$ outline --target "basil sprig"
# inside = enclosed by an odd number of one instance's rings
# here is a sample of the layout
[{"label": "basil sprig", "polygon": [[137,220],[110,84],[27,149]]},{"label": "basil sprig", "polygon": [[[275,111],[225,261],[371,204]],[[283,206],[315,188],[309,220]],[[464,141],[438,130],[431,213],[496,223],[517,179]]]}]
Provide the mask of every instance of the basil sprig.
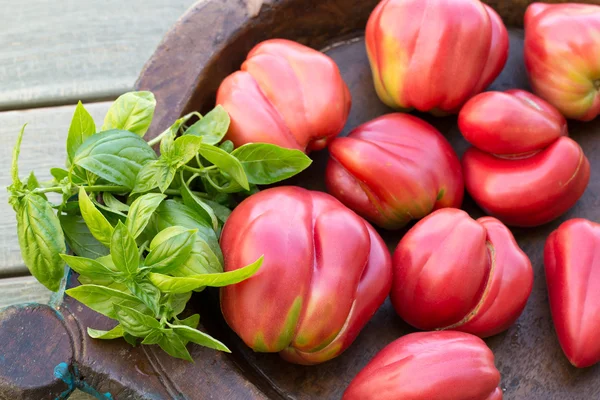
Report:
[{"label": "basil sprig", "polygon": [[[196,112],[183,116],[156,138],[148,142],[143,139],[152,121],[156,104],[151,92],[132,92],[119,97],[109,109],[100,132],[96,132],[97,124],[79,101],[68,131],[66,168],[52,168],[50,172],[54,179],[49,183],[40,183],[32,173],[24,180],[19,179],[18,160],[25,125],[20,131],[13,155],[9,201],[16,213],[19,241],[23,258],[32,275],[50,290],[58,291],[66,265],[79,274],[80,285],[65,292],[94,311],[116,320],[115,327],[107,331],[88,328],[88,335],[97,339],[122,338],[130,343],[156,344],[173,357],[192,360],[186,346],[190,342],[222,351],[229,351],[225,345],[198,329],[199,315],[181,316],[192,293],[208,286],[219,287],[237,283],[252,276],[261,266],[263,257],[241,269],[223,272],[223,257],[218,241],[221,230],[231,211],[243,198],[258,191],[257,185],[271,184],[288,178],[307,168],[312,162],[304,153],[268,144],[248,144],[235,149],[232,142],[224,140],[230,121],[224,107],[218,106],[204,116]],[[49,193],[58,193],[63,200],[58,203],[51,202],[45,195]],[[151,148],[159,144],[160,157]],[[66,244],[75,255],[67,254]]]}]

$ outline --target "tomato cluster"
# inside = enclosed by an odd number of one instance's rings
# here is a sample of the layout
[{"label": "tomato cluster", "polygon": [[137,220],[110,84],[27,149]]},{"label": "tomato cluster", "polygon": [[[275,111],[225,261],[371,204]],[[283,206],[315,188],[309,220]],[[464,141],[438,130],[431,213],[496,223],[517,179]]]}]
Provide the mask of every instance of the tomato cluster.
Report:
[{"label": "tomato cluster", "polygon": [[[508,226],[534,227],[559,218],[579,200],[588,185],[591,167],[581,147],[568,137],[567,118],[590,120],[600,112],[600,6],[531,4],[525,17],[525,60],[534,94],[521,90],[481,93],[500,73],[508,57],[508,32],[497,13],[478,0],[383,0],[373,11],[366,26],[366,46],[377,94],[383,103],[399,111],[419,110],[437,115],[458,114],[458,127],[471,146],[460,160],[448,142],[434,127],[414,116],[402,112],[390,113],[358,126],[345,137],[336,137],[345,126],[351,103],[349,91],[332,59],[314,50],[286,40],[268,40],[253,48],[241,69],[223,81],[216,100],[231,114],[232,122],[227,137],[237,145],[252,142],[267,142],[307,151],[328,147],[330,154],[325,176],[330,195],[294,187],[271,188],[250,197],[234,210],[225,225],[221,242],[227,271],[239,269],[264,253],[266,259],[260,271],[249,280],[221,289],[222,310],[227,323],[254,351],[279,352],[286,361],[310,365],[334,358],[346,349],[389,294],[397,315],[418,329],[429,331],[404,336],[381,351],[350,385],[343,399],[502,399],[493,355],[481,339],[506,330],[521,315],[532,289],[534,276],[530,260],[519,247]],[[549,236],[545,251],[546,275],[551,309],[562,348],[573,365],[583,367],[600,361],[600,343],[595,337],[600,301],[596,291],[600,286],[600,225],[584,220],[570,220]],[[376,230],[367,221],[385,229],[400,229],[412,221],[419,221],[403,236],[391,258]],[[465,189],[488,216],[476,220],[460,209]]]}]

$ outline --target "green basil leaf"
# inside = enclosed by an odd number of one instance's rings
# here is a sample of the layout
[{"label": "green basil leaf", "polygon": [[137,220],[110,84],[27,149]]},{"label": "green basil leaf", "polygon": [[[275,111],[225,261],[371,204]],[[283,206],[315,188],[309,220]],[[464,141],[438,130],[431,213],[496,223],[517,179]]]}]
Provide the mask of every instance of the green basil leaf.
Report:
[{"label": "green basil leaf", "polygon": [[98,261],[89,258],[72,256],[64,254],[61,254],[62,259],[76,272],[81,275],[87,276],[92,279],[113,279],[116,274]]},{"label": "green basil leaf", "polygon": [[96,208],[83,187],[80,187],[78,198],[81,214],[90,231],[95,238],[103,244],[108,246],[110,244],[114,229],[103,214]]},{"label": "green basil leaf", "polygon": [[154,330],[160,328],[160,323],[154,318],[144,314],[132,308],[116,304],[114,306],[116,317],[125,332],[137,337],[144,337]]},{"label": "green basil leaf", "polygon": [[124,332],[123,337],[124,340],[132,346],[135,347],[137,344],[137,338],[134,336],[126,332]]},{"label": "green basil leaf", "polygon": [[169,324],[175,334],[176,334],[181,338],[186,340],[200,345],[206,347],[217,350],[226,352],[231,354],[231,351],[221,342],[215,339],[209,335],[194,328],[184,325],[173,325]]},{"label": "green basil leaf", "polygon": [[68,177],[68,171],[64,170],[66,169],[56,168],[51,168],[50,171],[51,175],[53,176],[57,183]]},{"label": "green basil leaf", "polygon": [[183,263],[179,265],[175,268],[169,271],[169,274],[174,276],[181,277],[192,276],[201,274],[218,273],[223,272],[222,264],[210,247],[205,241],[196,239],[194,242],[189,258]]},{"label": "green basil leaf", "polygon": [[142,137],[144,136],[151,124],[156,106],[156,101],[154,95],[148,91],[140,91],[126,93],[120,96],[111,106],[104,120],[102,130],[119,129],[126,130]]},{"label": "green basil leaf", "polygon": [[[228,208],[214,201],[206,199],[202,201],[207,204],[213,210],[214,214],[221,223],[225,223],[230,215],[232,211]],[[185,202],[185,197],[184,200]]]},{"label": "green basil leaf", "polygon": [[181,226],[190,229],[197,229],[197,241],[204,242],[208,245],[209,250],[222,266],[223,258],[217,236],[211,225],[203,219],[192,209],[172,199],[169,199],[162,202],[155,212],[155,218],[153,219],[152,230],[155,235],[162,230],[171,226]]},{"label": "green basil leaf", "polygon": [[66,144],[68,159],[69,163],[71,163],[78,149],[85,140],[96,132],[96,128],[95,123],[92,117],[80,101],[79,101],[76,107],[69,129]]},{"label": "green basil leaf", "polygon": [[90,284],[86,284],[65,290],[65,293],[82,303],[91,309],[110,318],[116,319],[116,314],[114,310],[114,305],[118,304],[134,308],[143,312],[148,309],[140,300],[133,296],[124,292],[99,285]]},{"label": "green basil leaf", "polygon": [[156,153],[143,139],[133,133],[122,130],[110,130],[92,135],[79,147],[73,159],[73,163],[114,184],[121,185],[129,189],[134,188],[137,175],[145,164],[157,158]]},{"label": "green basil leaf", "polygon": [[181,338],[171,330],[163,330],[163,334],[158,343],[158,344],[165,352],[174,357],[183,359],[189,361],[193,361],[193,360]]},{"label": "green basil leaf", "polygon": [[121,283],[123,275],[114,264],[110,255],[108,255],[99,257],[95,260],[107,269],[113,272],[113,274],[104,276],[98,275],[94,276],[93,278],[85,275],[80,275],[78,278],[79,282],[83,284],[91,284],[104,286],[130,294],[128,287]]},{"label": "green basil leaf", "polygon": [[226,140],[219,145],[219,149],[220,148],[228,153],[231,153],[234,149],[234,145],[232,141],[228,140]]},{"label": "green basil leaf", "polygon": [[183,312],[187,303],[191,297],[192,293],[188,291],[187,293],[175,294],[167,294],[167,299],[166,306],[170,311],[170,317],[177,316]]},{"label": "green basil leaf", "polygon": [[142,193],[147,192],[154,189],[158,187],[158,175],[160,175],[162,170],[166,165],[158,160],[154,160],[147,163],[143,166],[136,177],[136,179],[132,194],[138,193]]},{"label": "green basil leaf", "polygon": [[97,209],[99,210],[112,226],[116,225],[120,221],[125,222],[127,215],[126,215],[120,211],[115,210],[101,203],[94,198],[91,198],[92,202]]},{"label": "green basil leaf", "polygon": [[170,153],[172,152],[173,146],[175,140],[176,132],[178,128],[177,121],[174,125],[167,129],[165,135],[161,140],[160,144],[160,148],[161,158],[166,157],[170,157]]},{"label": "green basil leaf", "polygon": [[169,165],[163,160],[154,161],[147,164],[141,170],[137,177],[133,193],[141,193],[149,191],[157,187],[163,192],[171,185],[176,173],[176,168]]},{"label": "green basil leaf", "polygon": [[163,337],[163,333],[158,329],[152,331],[146,336],[142,342],[142,344],[147,345],[155,344],[159,343],[162,339]]},{"label": "green basil leaf", "polygon": [[87,332],[89,336],[95,339],[105,339],[105,340],[118,338],[123,337],[124,331],[122,325],[116,325],[114,328],[108,331],[103,330],[99,330],[87,327]]},{"label": "green basil leaf", "polygon": [[210,145],[218,144],[226,134],[230,123],[230,118],[227,112],[221,105],[218,105],[202,118],[187,129],[184,134],[202,137],[203,143]]},{"label": "green basil leaf", "polygon": [[234,150],[231,154],[237,158],[241,163],[250,183],[263,185],[272,184],[289,178],[306,169],[312,162],[310,158],[300,150],[283,148],[272,144],[260,143],[248,143]]},{"label": "green basil leaf", "polygon": [[66,252],[65,241],[58,217],[47,200],[37,194],[29,193],[16,203],[17,211],[17,222],[18,238],[22,256],[25,263],[31,273],[36,279],[50,290],[55,292],[59,289],[61,280],[64,274],[65,263],[59,255]]},{"label": "green basil leaf", "polygon": [[133,237],[136,238],[142,233],[156,209],[165,198],[166,196],[162,194],[150,193],[138,197],[131,205],[127,216],[126,225]]},{"label": "green basil leaf", "polygon": [[149,282],[145,281],[142,282],[130,281],[127,282],[127,286],[131,293],[144,303],[153,313],[155,315],[157,315],[159,311],[159,306],[161,294],[158,288],[157,288]]},{"label": "green basil leaf", "polygon": [[103,200],[107,207],[108,207],[113,210],[121,212],[128,212],[130,206],[120,201],[114,197],[114,195],[109,192],[104,192],[102,195]]},{"label": "green basil leaf", "polygon": [[217,218],[211,207],[198,197],[192,193],[188,186],[184,182],[180,188],[180,192],[185,205],[189,207],[197,213],[201,217],[210,224],[216,232],[219,227],[218,219]]},{"label": "green basil leaf", "polygon": [[110,255],[115,266],[122,272],[130,276],[134,275],[137,271],[140,265],[140,258],[135,240],[125,225],[121,222],[119,222],[110,240]]},{"label": "green basil leaf", "polygon": [[205,185],[205,189],[209,187],[214,188],[216,193],[224,194],[244,192],[245,189],[240,186],[236,181],[232,180],[223,175],[212,175],[207,175],[201,177]]},{"label": "green basil leaf", "polygon": [[[75,254],[83,257],[95,259],[109,254],[109,249],[96,239],[92,234],[82,217],[78,215],[71,215],[61,214],[59,218],[67,243],[70,248]],[[77,202],[71,202],[77,205]]]},{"label": "green basil leaf", "polygon": [[168,156],[170,165],[175,168],[179,168],[187,163],[198,154],[202,142],[202,138],[194,136],[183,136],[176,139]]},{"label": "green basil leaf", "polygon": [[34,172],[30,172],[26,182],[27,189],[31,191],[35,189],[40,187],[40,186],[39,182],[35,176]]},{"label": "green basil leaf", "polygon": [[201,143],[199,147],[199,153],[207,160],[218,167],[221,171],[226,173],[237,183],[244,189],[249,190],[249,183],[242,165],[235,157],[223,150],[217,147],[203,143]]},{"label": "green basil leaf", "polygon": [[119,222],[111,238],[110,244],[110,248],[112,260],[116,267],[127,275],[131,276],[135,274],[139,268],[140,260],[138,249],[135,240],[125,225],[121,222]]},{"label": "green basil leaf", "polygon": [[195,239],[196,230],[190,230],[177,226],[167,228],[159,233],[150,244],[150,251],[145,261],[145,266],[153,272],[167,273],[179,265],[185,262],[190,256]]},{"label": "green basil leaf", "polygon": [[239,269],[231,271],[213,274],[208,274],[184,277],[173,277],[157,273],[151,273],[147,276],[151,282],[164,293],[183,293],[207,286],[218,287],[226,286],[240,282],[252,276],[259,269],[262,264],[264,256],[262,256],[253,263]]},{"label": "green basil leaf", "polygon": [[184,325],[194,329],[196,329],[199,323],[200,319],[200,315],[199,314],[195,314],[183,320],[178,320],[178,325]]}]

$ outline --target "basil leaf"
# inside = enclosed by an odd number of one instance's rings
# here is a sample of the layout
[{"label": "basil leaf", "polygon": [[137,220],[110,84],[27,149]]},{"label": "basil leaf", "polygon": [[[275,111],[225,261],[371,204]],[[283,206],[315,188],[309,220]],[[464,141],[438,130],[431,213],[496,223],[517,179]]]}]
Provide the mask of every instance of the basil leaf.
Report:
[{"label": "basil leaf", "polygon": [[110,318],[116,319],[116,314],[114,310],[114,304],[125,305],[129,307],[135,308],[143,312],[148,309],[140,300],[133,296],[124,292],[99,285],[90,284],[86,284],[66,290],[65,293],[82,303],[91,309]]},{"label": "basil leaf", "polygon": [[137,246],[135,240],[125,225],[121,222],[119,222],[111,238],[110,245],[111,256],[114,264],[118,269],[120,271],[130,276],[134,275],[137,271],[139,267],[140,259]]},{"label": "basil leaf", "polygon": [[202,136],[203,143],[210,145],[218,144],[226,134],[230,123],[230,118],[226,110],[220,105],[217,106],[185,131],[184,135]]},{"label": "basil leaf", "polygon": [[[34,172],[30,172],[26,182],[26,186],[28,190],[32,191],[35,189],[40,187],[40,185],[36,177],[35,176]],[[41,196],[45,197],[44,195]]]},{"label": "basil leaf", "polygon": [[154,272],[167,273],[172,269],[183,263],[189,258],[195,239],[195,234],[196,230],[190,230],[177,226],[167,228],[159,233],[150,244],[150,251],[145,261],[145,266]]},{"label": "basil leaf", "polygon": [[189,353],[180,337],[171,330],[163,330],[163,334],[158,343],[158,344],[165,352],[174,357],[183,359],[189,361],[193,361]]},{"label": "basil leaf", "polygon": [[112,183],[124,186],[128,189],[132,189],[136,183],[136,178],[139,172],[145,164],[157,158],[156,153],[143,139],[133,133],[122,130],[110,130],[95,134],[87,139],[78,149],[73,159],[73,163],[87,170]]},{"label": "basil leaf", "polygon": [[123,337],[124,340],[132,346],[135,347],[137,344],[137,338],[134,336],[126,332],[124,332]]},{"label": "basil leaf", "polygon": [[[93,236],[82,217],[78,215],[63,215],[58,216],[68,245],[75,254],[83,257],[95,259],[109,254],[108,247],[106,247]],[[77,202],[72,203],[77,204]]]},{"label": "basil leaf", "polygon": [[122,95],[112,104],[105,117],[102,129],[103,131],[111,129],[121,129],[129,131],[142,137],[147,131],[152,121],[156,105],[156,101],[154,95],[148,91],[140,91],[126,93]]},{"label": "basil leaf", "polygon": [[153,229],[155,234],[162,230],[171,226],[181,226],[190,229],[198,229],[196,234],[198,242],[206,242],[208,249],[219,262],[221,265],[223,262],[223,258],[216,234],[211,225],[194,212],[191,208],[171,199],[162,202],[155,212],[155,217],[153,220]]},{"label": "basil leaf", "polygon": [[72,256],[64,254],[60,254],[62,258],[67,264],[70,267],[79,274],[86,276],[92,279],[112,279],[116,274],[98,261],[89,258]]},{"label": "basil leaf", "polygon": [[178,325],[184,325],[194,329],[196,329],[199,323],[200,319],[200,315],[199,314],[195,314],[183,320],[178,320]]},{"label": "basil leaf", "polygon": [[176,122],[174,125],[167,129],[165,135],[161,140],[160,145],[160,149],[161,157],[168,157],[172,150],[174,141],[175,141],[176,132],[178,128]]},{"label": "basil leaf", "polygon": [[176,173],[176,168],[169,165],[163,160],[154,161],[147,164],[141,169],[137,177],[133,191],[133,193],[141,193],[149,191],[157,187],[163,192],[171,185]]},{"label": "basil leaf", "polygon": [[241,163],[250,183],[263,185],[272,184],[289,178],[306,169],[313,162],[306,154],[299,150],[283,148],[272,144],[260,143],[248,143],[234,150],[231,154],[237,158]]},{"label": "basil leaf", "polygon": [[197,213],[201,217],[210,224],[216,232],[219,227],[218,219],[217,218],[211,207],[195,195],[194,195],[185,182],[184,181],[180,189],[181,195],[185,205],[189,207]]},{"label": "basil leaf", "polygon": [[65,242],[59,219],[48,201],[36,194],[30,193],[25,196],[16,203],[18,239],[23,259],[30,272],[36,279],[50,290],[55,292],[59,289],[61,280],[64,274],[64,268],[65,264],[59,255],[66,252]]},{"label": "basil leaf", "polygon": [[213,274],[208,274],[184,277],[173,277],[166,275],[151,272],[148,276],[149,280],[160,290],[165,293],[183,293],[207,286],[220,287],[238,283],[250,277],[259,269],[262,264],[264,256],[262,256],[253,263],[239,269],[231,271]]},{"label": "basil leaf", "polygon": [[202,142],[202,138],[194,136],[183,136],[176,139],[168,156],[169,161],[171,166],[175,168],[179,168],[187,163],[198,154]]},{"label": "basil leaf", "polygon": [[126,225],[133,237],[136,238],[142,233],[156,209],[165,198],[166,196],[162,194],[150,193],[139,197],[131,204],[126,221]]},{"label": "basil leaf", "polygon": [[189,258],[183,263],[168,272],[171,275],[181,277],[212,273],[218,273],[223,272],[222,264],[210,247],[205,241],[196,239],[193,245]]},{"label": "basil leaf", "polygon": [[158,329],[160,327],[160,323],[154,318],[144,314],[132,308],[116,304],[114,306],[116,317],[125,332],[137,337],[143,337],[151,333],[154,329]]},{"label": "basil leaf", "polygon": [[142,344],[147,345],[156,344],[160,342],[163,336],[163,332],[162,334],[161,330],[157,329],[152,331],[146,336],[142,342]]},{"label": "basil leaf", "polygon": [[84,187],[80,187],[78,198],[81,214],[91,233],[98,241],[107,246],[110,244],[114,229],[103,214],[95,207],[85,190]]},{"label": "basil leaf", "polygon": [[104,192],[102,195],[103,200],[107,207],[108,207],[113,210],[121,212],[128,212],[130,206],[118,200],[109,192]]},{"label": "basil leaf", "polygon": [[188,291],[187,293],[177,294],[167,294],[166,306],[170,311],[170,316],[168,317],[173,317],[181,314],[184,310],[187,303],[191,297],[192,293]]},{"label": "basil leaf", "polygon": [[173,325],[169,324],[175,334],[176,334],[181,338],[186,340],[200,345],[206,347],[217,350],[226,352],[231,354],[231,351],[221,342],[213,338],[209,335],[194,328],[184,325]]},{"label": "basil leaf", "polygon": [[63,180],[63,179],[68,177],[68,171],[65,170],[60,168],[51,168],[50,171],[51,175],[53,176],[57,183],[58,183]]},{"label": "basil leaf", "polygon": [[[206,199],[202,201],[207,204],[213,211],[218,220],[220,221],[224,224],[226,222],[232,211],[228,208],[214,201]],[[184,200],[185,202],[185,197]]]},{"label": "basil leaf", "polygon": [[108,331],[103,330],[99,330],[87,327],[87,332],[89,336],[95,339],[113,339],[122,337],[124,333],[123,327],[120,325],[116,325],[114,328]]},{"label": "basil leaf", "polygon": [[96,132],[96,128],[95,123],[92,117],[80,101],[79,101],[76,107],[69,129],[66,144],[68,159],[69,163],[71,163],[78,149],[85,140]]},{"label": "basil leaf", "polygon": [[249,190],[249,183],[241,163],[233,156],[225,151],[217,147],[203,143],[201,143],[199,147],[199,153],[207,160],[218,167],[221,171],[226,173],[244,189]]},{"label": "basil leaf", "polygon": [[161,294],[159,290],[153,285],[149,282],[144,282],[128,281],[127,286],[131,293],[144,303],[153,313],[155,315],[157,315],[159,310],[159,305]]},{"label": "basil leaf", "polygon": [[111,208],[99,202],[95,198],[91,198],[92,202],[94,205],[102,214],[108,221],[112,226],[116,225],[120,221],[125,222],[127,215],[119,211],[111,209]]},{"label": "basil leaf", "polygon": [[220,148],[228,153],[230,153],[233,151],[234,147],[234,145],[232,141],[228,140],[226,140],[219,145],[219,149]]}]

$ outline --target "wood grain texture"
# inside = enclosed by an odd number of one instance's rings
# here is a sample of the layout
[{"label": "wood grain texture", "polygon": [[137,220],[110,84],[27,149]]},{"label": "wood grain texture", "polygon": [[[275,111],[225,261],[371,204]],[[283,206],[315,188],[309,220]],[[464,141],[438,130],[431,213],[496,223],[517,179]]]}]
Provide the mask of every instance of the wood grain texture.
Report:
[{"label": "wood grain texture", "polygon": [[169,28],[185,10],[193,4],[194,0],[86,0],[62,0],[58,1],[32,0],[21,2],[10,0],[0,0],[0,75],[0,110],[19,109],[59,104],[68,104],[81,100],[111,99],[131,89],[142,67]]},{"label": "wood grain texture", "polygon": [[[21,126],[26,123],[25,135],[22,144],[19,165],[20,175],[23,179],[33,170],[40,181],[52,179],[48,169],[55,167],[63,167],[66,156],[65,142],[75,106],[64,106],[20,111],[0,112],[0,171],[4,171],[0,175],[0,277],[20,275],[28,273],[21,257],[16,231],[16,222],[15,213],[8,203],[8,194],[5,188],[11,183],[10,170],[12,150]],[[94,118],[97,126],[101,126],[105,114],[112,102],[86,104],[88,110]]]},{"label": "wood grain texture", "polygon": [[[91,340],[84,333],[87,326],[103,329],[112,326],[107,319],[68,298],[58,310],[62,318],[57,318],[44,307],[19,307],[0,314],[0,325],[9,318],[29,324],[36,320],[39,331],[58,332],[64,325],[72,344],[73,364],[80,367],[77,376],[103,393],[110,392],[117,399],[196,399],[200,398],[233,399],[338,399],[357,372],[382,348],[393,340],[414,330],[399,319],[388,300],[363,330],[353,345],[341,356],[322,365],[307,367],[285,363],[275,354],[254,353],[228,328],[220,314],[217,291],[207,290],[192,297],[188,311],[199,311],[202,316],[202,328],[225,343],[234,353],[227,355],[191,345],[191,352],[196,364],[190,364],[168,357],[152,346],[132,348],[122,340],[106,341]],[[338,64],[355,100],[344,134],[362,122],[391,111],[378,100],[374,90],[362,39],[354,33],[361,29],[376,0],[274,0],[262,2],[259,15],[252,18],[239,0],[213,0],[196,7],[172,30],[144,71],[137,85],[155,91],[164,112],[153,127],[154,133],[170,120],[191,109],[203,109],[211,106],[216,88],[223,77],[238,68],[247,50],[257,42],[271,36],[289,37],[319,48],[354,34],[355,39],[329,48],[328,53]],[[513,230],[517,241],[531,259],[535,272],[534,288],[525,311],[517,323],[506,332],[485,340],[496,354],[496,363],[501,373],[505,399],[558,400],[587,400],[600,398],[598,380],[600,365],[583,370],[572,368],[562,353],[552,327],[543,274],[543,244],[549,232],[565,219],[577,216],[595,220],[599,219],[600,180],[593,175],[590,185],[581,200],[565,216],[539,228]],[[40,374],[38,386],[47,388],[48,397],[62,385],[49,377],[53,360],[32,363],[33,357],[22,357],[27,345],[41,340],[33,329],[30,336],[21,335],[14,339],[14,327],[0,329],[0,343],[10,343],[10,361],[18,373],[23,364]],[[492,88],[526,87],[522,56],[522,31],[514,30],[511,34],[511,54],[506,67]],[[569,123],[573,138],[584,148],[594,171],[600,163],[600,142],[596,133],[600,128],[600,119],[590,123]],[[323,190],[323,170],[328,154],[324,151],[315,153],[315,162],[308,170],[292,182],[311,189]],[[460,155],[468,145],[457,130],[455,117],[438,118],[418,113],[446,135]],[[30,388],[24,386],[16,374],[2,376],[0,367],[0,393],[17,393],[10,398],[20,399]],[[482,212],[468,196],[463,206],[473,217],[481,216]],[[394,248],[404,231],[383,234],[390,249]],[[511,13],[522,13],[522,1],[515,0]],[[71,350],[62,347],[57,350],[67,358]],[[37,349],[39,354],[55,344],[49,340],[47,346]],[[69,285],[77,285],[72,276]]]},{"label": "wood grain texture", "polygon": [[0,309],[11,305],[25,303],[35,303],[46,304],[49,300],[52,292],[39,283],[33,276],[23,276],[14,278],[0,279]]}]

